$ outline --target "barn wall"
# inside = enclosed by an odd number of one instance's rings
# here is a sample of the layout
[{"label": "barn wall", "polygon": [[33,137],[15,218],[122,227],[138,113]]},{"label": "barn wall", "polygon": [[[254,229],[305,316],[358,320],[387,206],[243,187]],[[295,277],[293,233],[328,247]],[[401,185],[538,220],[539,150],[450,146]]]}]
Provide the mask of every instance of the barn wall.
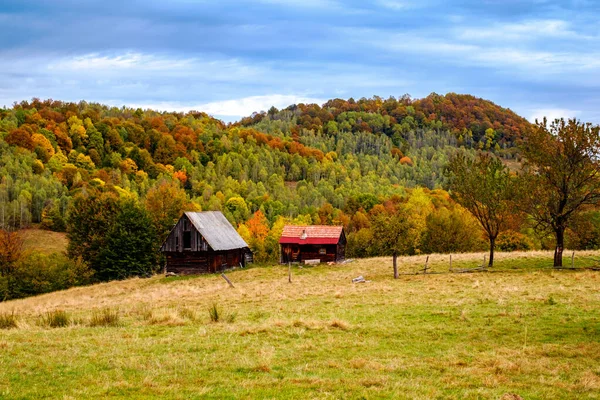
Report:
[{"label": "barn wall", "polygon": [[[206,241],[189,220],[187,216],[183,215],[172,230],[165,241],[161,250],[165,252],[179,252],[188,251],[195,252],[208,251],[210,248]],[[190,232],[191,238],[191,246],[188,250],[183,248],[184,233],[186,230]]]},{"label": "barn wall", "polygon": [[166,273],[170,272],[178,274],[191,274],[214,273],[227,269],[240,266],[240,264],[245,265],[245,259],[246,249],[235,249],[227,251],[220,251],[216,252],[211,250],[207,251],[195,252],[190,251],[182,252],[169,252],[165,253],[166,257]]},{"label": "barn wall", "polygon": [[[305,245],[281,244],[281,263],[294,262],[302,262],[306,260],[318,259],[322,262],[329,262],[336,261],[338,257],[338,249],[336,245]],[[320,249],[325,248],[325,254],[320,254]],[[293,253],[299,251],[299,253],[294,258]],[[285,250],[289,248],[289,252]],[[290,257],[286,256],[290,253]]]}]

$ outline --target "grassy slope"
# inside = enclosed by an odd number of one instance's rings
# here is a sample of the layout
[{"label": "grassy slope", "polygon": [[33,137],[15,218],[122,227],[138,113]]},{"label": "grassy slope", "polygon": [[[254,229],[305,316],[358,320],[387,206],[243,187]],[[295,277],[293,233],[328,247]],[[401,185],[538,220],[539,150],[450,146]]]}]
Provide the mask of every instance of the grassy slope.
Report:
[{"label": "grassy slope", "polygon": [[47,254],[65,252],[67,248],[68,241],[65,233],[51,231],[34,228],[20,230],[24,240],[24,248],[27,250],[36,250]]},{"label": "grassy slope", "polygon": [[[86,398],[90,397],[139,398],[158,396],[169,398],[497,398],[514,392],[526,398],[600,398],[600,276],[598,272],[537,270],[525,272],[510,271],[514,267],[546,264],[552,259],[549,253],[498,255],[500,273],[407,275],[393,281],[389,258],[362,260],[347,265],[294,268],[293,284],[287,283],[287,267],[255,268],[227,273],[237,287],[229,289],[221,277],[135,279],[86,287],[0,304],[0,312],[15,311],[20,317],[18,329],[0,330],[0,398]],[[118,328],[91,328],[84,325],[95,309],[104,307],[119,308],[123,326]],[[39,327],[36,323],[41,313],[56,309],[66,309],[80,325],[54,329]],[[236,313],[235,322],[210,323],[207,310],[215,302],[225,314]],[[483,254],[455,257],[455,267],[477,264]],[[425,257],[402,258],[404,271],[420,268]],[[588,265],[600,258],[600,252],[580,254],[575,263]],[[437,271],[447,268],[447,256],[433,256],[430,261]],[[353,285],[350,279],[362,274],[372,282]]]}]

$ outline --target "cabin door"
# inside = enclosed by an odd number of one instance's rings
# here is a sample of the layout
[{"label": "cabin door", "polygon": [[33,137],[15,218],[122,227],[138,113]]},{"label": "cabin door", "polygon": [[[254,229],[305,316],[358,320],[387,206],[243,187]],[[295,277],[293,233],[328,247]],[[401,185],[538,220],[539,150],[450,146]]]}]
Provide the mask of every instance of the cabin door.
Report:
[{"label": "cabin door", "polygon": [[294,263],[295,262],[301,261],[300,253],[300,249],[299,245],[292,245],[291,248],[291,259]]}]

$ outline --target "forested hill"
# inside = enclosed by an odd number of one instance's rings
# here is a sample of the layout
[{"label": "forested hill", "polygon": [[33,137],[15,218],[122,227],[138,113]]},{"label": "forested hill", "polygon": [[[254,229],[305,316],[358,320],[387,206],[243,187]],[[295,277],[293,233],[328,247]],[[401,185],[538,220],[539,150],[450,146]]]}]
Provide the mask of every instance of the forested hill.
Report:
[{"label": "forested hill", "polygon": [[304,129],[334,135],[341,131],[354,132],[367,132],[375,134],[384,134],[391,138],[394,145],[401,147],[408,132],[418,129],[428,129],[449,131],[457,138],[458,144],[470,146],[476,144],[484,147],[497,146],[501,149],[512,146],[531,126],[529,122],[508,109],[503,108],[489,101],[469,95],[450,93],[444,96],[433,93],[422,99],[412,99],[407,94],[397,99],[393,97],[385,99],[376,96],[370,99],[350,100],[333,99],[320,106],[316,104],[292,105],[280,111],[273,107],[267,112],[256,113],[249,117],[243,118],[238,124],[242,126],[260,126],[260,122],[266,120],[289,120],[291,116],[295,117],[294,124],[288,127],[293,135],[299,135]]},{"label": "forested hill", "polygon": [[[445,222],[465,215],[442,191],[448,182],[444,170],[450,156],[458,151],[473,152],[477,149],[488,150],[507,158],[515,157],[514,141],[528,129],[529,123],[510,111],[471,96],[449,94],[445,96],[432,95],[422,100],[412,100],[407,96],[397,99],[330,100],[322,106],[301,104],[248,117],[235,124],[226,124],[201,112],[180,113],[113,107],[83,101],[78,103],[33,99],[0,111],[0,227],[24,227],[36,222],[51,230],[65,230],[69,210],[77,196],[109,195],[133,200],[148,212],[158,233],[167,231],[182,209],[205,210],[222,210],[230,221],[249,235],[265,238],[258,226],[274,229],[285,221],[345,225],[351,240],[355,231],[368,235],[371,218],[384,208],[391,213],[412,196],[423,210],[440,209],[451,213],[441,217]],[[273,256],[277,248],[272,237],[271,250],[264,253]],[[258,210],[258,223],[248,222]],[[362,245],[369,241],[355,236]]]}]

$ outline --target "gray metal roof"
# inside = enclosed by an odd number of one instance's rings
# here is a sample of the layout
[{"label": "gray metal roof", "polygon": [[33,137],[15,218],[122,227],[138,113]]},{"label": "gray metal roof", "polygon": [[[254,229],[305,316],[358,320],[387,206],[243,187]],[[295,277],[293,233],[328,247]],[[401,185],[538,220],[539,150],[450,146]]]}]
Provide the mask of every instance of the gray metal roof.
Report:
[{"label": "gray metal roof", "polygon": [[248,247],[248,245],[237,232],[223,214],[219,211],[207,211],[205,212],[185,212],[185,214],[211,247],[215,251],[236,249]]}]

